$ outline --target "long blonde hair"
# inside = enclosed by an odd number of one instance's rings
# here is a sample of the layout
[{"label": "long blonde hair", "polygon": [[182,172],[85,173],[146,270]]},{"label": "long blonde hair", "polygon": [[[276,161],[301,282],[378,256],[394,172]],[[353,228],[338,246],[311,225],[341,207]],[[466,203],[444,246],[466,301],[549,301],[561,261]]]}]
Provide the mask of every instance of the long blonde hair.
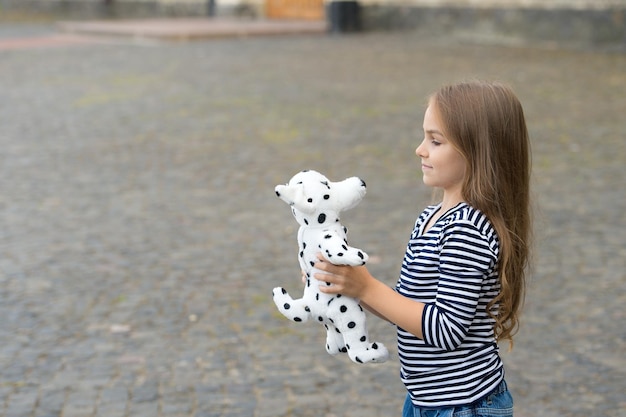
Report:
[{"label": "long blonde hair", "polygon": [[499,275],[501,291],[487,306],[488,313],[495,319],[494,333],[498,340],[509,340],[512,347],[512,340],[519,327],[519,314],[524,301],[532,232],[530,202],[530,173],[531,161],[529,137],[521,103],[511,89],[504,84],[476,81],[472,81],[443,87],[431,96],[431,100],[439,114],[447,137],[466,159],[466,173],[462,191],[463,197],[468,204],[480,210],[488,217],[495,229],[500,242]]}]

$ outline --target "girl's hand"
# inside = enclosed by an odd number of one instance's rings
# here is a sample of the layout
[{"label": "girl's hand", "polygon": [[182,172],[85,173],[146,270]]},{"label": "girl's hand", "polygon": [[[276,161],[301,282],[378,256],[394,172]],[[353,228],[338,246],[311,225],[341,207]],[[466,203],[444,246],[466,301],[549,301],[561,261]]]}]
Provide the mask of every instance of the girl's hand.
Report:
[{"label": "girl's hand", "polygon": [[341,266],[335,265],[329,262],[319,253],[317,262],[314,267],[325,272],[315,274],[313,277],[320,281],[332,284],[331,286],[320,285],[320,291],[329,294],[340,294],[355,298],[361,298],[367,289],[368,284],[373,277],[369,273],[366,267],[362,266],[352,267],[354,266]]}]

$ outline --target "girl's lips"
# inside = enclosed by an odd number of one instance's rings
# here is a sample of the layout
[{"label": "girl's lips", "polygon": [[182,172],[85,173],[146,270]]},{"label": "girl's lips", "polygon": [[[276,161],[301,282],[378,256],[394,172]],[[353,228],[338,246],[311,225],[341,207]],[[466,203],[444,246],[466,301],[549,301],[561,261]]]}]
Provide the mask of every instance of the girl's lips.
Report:
[{"label": "girl's lips", "polygon": [[422,169],[432,169],[432,166],[431,166],[425,164],[420,165],[422,166]]}]

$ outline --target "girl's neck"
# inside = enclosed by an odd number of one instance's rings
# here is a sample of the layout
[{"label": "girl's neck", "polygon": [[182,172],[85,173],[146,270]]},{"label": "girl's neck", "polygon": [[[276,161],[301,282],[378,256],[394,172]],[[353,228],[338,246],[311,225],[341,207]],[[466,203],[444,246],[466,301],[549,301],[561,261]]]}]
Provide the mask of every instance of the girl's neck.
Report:
[{"label": "girl's neck", "polygon": [[460,193],[446,193],[444,190],[443,200],[442,198],[440,212],[444,213],[456,206],[460,203],[464,201]]},{"label": "girl's neck", "polygon": [[428,231],[439,219],[442,216],[462,202],[463,202],[463,198],[450,198],[450,194],[446,195],[444,192],[444,197],[442,200],[440,207],[431,217],[427,223],[424,228],[424,233]]}]

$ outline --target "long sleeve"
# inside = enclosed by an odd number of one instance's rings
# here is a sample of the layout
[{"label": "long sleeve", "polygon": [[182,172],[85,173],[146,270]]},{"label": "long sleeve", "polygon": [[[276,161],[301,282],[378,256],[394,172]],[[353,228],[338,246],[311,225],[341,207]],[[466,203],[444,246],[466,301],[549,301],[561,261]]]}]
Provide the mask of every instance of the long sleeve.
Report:
[{"label": "long sleeve", "polygon": [[486,236],[470,222],[462,221],[443,228],[440,244],[440,262],[438,270],[439,278],[434,302],[426,304],[422,320],[423,333],[426,344],[450,351],[456,349],[464,340],[475,317],[480,296],[484,281],[491,273],[495,267],[497,261],[497,257]]}]

